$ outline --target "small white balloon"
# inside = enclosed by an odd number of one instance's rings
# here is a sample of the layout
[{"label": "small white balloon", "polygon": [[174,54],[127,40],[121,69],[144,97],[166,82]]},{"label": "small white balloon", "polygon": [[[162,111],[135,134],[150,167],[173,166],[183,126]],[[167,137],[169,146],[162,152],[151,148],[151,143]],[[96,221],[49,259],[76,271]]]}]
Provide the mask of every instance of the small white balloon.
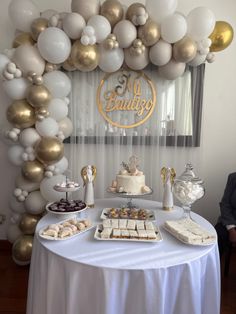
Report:
[{"label": "small white balloon", "polygon": [[59,130],[59,128],[58,124],[53,118],[49,117],[47,118],[46,118],[41,121],[37,121],[35,125],[37,132],[43,137],[51,137],[56,136]]},{"label": "small white balloon", "polygon": [[7,65],[10,61],[10,59],[4,54],[0,53],[0,77],[2,77],[2,74],[5,69]]},{"label": "small white balloon", "polygon": [[82,32],[86,25],[86,23],[84,19],[80,14],[76,13],[68,13],[63,20],[63,29],[68,36],[72,39],[79,39],[81,36]]},{"label": "small white balloon", "polygon": [[19,196],[22,194],[22,190],[18,188],[17,187],[14,191],[14,196],[18,197]]},{"label": "small white balloon", "polygon": [[12,224],[17,224],[15,225],[19,224],[22,218],[22,215],[21,214],[12,212],[12,214],[10,220]]},{"label": "small white balloon", "polygon": [[185,35],[187,31],[187,23],[185,17],[180,14],[177,13],[166,17],[163,21],[161,25],[161,37],[166,41],[170,43],[174,43],[182,39]]},{"label": "small white balloon", "polygon": [[52,202],[60,200],[61,198],[65,198],[65,193],[55,191],[53,187],[57,184],[60,183],[65,182],[66,178],[65,176],[60,174],[61,175],[54,176],[50,178],[45,178],[41,181],[40,186],[40,191],[44,199],[50,202]]},{"label": "small white balloon", "polygon": [[158,74],[163,78],[169,80],[174,80],[182,75],[184,75],[183,74],[185,70],[186,64],[181,62],[176,62],[176,61],[172,59],[170,62],[163,66],[160,66],[158,69]]},{"label": "small white balloon", "polygon": [[57,121],[59,121],[65,118],[68,114],[68,107],[64,101],[62,99],[58,98],[53,98],[50,102],[48,106],[48,108],[49,116]]},{"label": "small white balloon", "polygon": [[22,146],[18,145],[14,145],[10,147],[8,151],[8,157],[11,163],[16,166],[21,166],[23,163],[22,155],[24,152],[24,148]]},{"label": "small white balloon", "polygon": [[56,27],[48,27],[50,28],[46,28],[43,32],[41,32],[38,38],[38,42],[37,43],[39,51],[42,57],[49,62],[54,64],[58,64],[62,63],[67,60],[70,54],[71,50],[71,42],[69,38],[64,31]]},{"label": "small white balloon", "polygon": [[206,59],[207,55],[200,54],[198,51],[194,59],[189,62],[188,65],[196,67],[194,66],[198,66],[206,61]]},{"label": "small white balloon", "polygon": [[105,49],[102,43],[99,47],[99,56],[100,54],[99,62],[98,64],[101,70],[108,73],[112,73],[120,69],[123,64],[124,60],[124,53],[123,49],[119,48],[110,50]]},{"label": "small white balloon", "polygon": [[9,225],[6,232],[7,239],[9,242],[13,244],[19,237],[23,234],[18,225],[14,223],[15,224],[9,224]]},{"label": "small white balloon", "polygon": [[47,200],[44,199],[40,191],[33,191],[35,192],[31,192],[27,197],[25,201],[25,207],[27,212],[34,215],[42,214],[45,210],[45,207],[47,203]]},{"label": "small white balloon", "polygon": [[107,18],[101,15],[94,15],[89,19],[87,24],[88,26],[92,26],[95,31],[96,42],[99,43],[103,42],[111,32],[111,27],[110,23],[107,19]]},{"label": "small white balloon", "polygon": [[155,45],[150,48],[149,56],[152,63],[158,66],[162,66],[166,64],[171,60],[172,54],[172,45],[163,40],[159,40]]},{"label": "small white balloon", "polygon": [[38,132],[33,128],[25,128],[21,133],[19,137],[19,140],[22,146],[23,145],[25,147],[33,147],[41,138]]},{"label": "small white balloon", "polygon": [[117,40],[120,48],[127,48],[131,46],[133,41],[137,38],[137,30],[136,28],[130,21],[126,20],[122,20],[115,25],[113,32],[116,37]]},{"label": "small white balloon", "polygon": [[73,125],[71,120],[67,117],[58,122],[59,127],[59,131],[61,131],[65,137],[66,138],[70,136],[72,134],[73,130]]},{"label": "small white balloon", "polygon": [[43,75],[44,85],[48,88],[51,93],[53,98],[63,98],[69,95],[69,94],[71,90],[71,82],[67,75],[61,71],[52,71],[54,72],[50,72]]}]

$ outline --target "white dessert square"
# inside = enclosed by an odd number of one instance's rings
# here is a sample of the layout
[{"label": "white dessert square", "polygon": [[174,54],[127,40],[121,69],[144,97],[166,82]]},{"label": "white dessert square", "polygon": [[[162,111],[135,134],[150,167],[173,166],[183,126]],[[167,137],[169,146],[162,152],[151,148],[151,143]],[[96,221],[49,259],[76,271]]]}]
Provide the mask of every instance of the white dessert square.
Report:
[{"label": "white dessert square", "polygon": [[146,230],[142,229],[138,229],[137,231],[139,239],[147,239],[147,234]]},{"label": "white dessert square", "polygon": [[113,229],[112,233],[112,237],[115,238],[120,238],[121,236],[121,230],[119,229]]},{"label": "white dessert square", "polygon": [[111,220],[110,219],[107,219],[103,220],[103,221],[102,225],[103,223],[103,228],[107,228],[111,227]]},{"label": "white dessert square", "polygon": [[137,239],[138,238],[138,234],[136,230],[129,230],[129,234],[131,239]]},{"label": "white dessert square", "polygon": [[145,221],[137,221],[136,227],[137,225],[137,230],[144,230],[145,229],[144,222]]},{"label": "white dessert square", "polygon": [[101,238],[106,239],[110,238],[111,232],[112,232],[112,228],[104,228],[101,233]]},{"label": "white dessert square", "polygon": [[154,230],[154,226],[152,222],[146,221],[145,224],[145,229],[148,230]]},{"label": "white dessert square", "polygon": [[153,239],[153,240],[157,238],[156,234],[154,230],[146,230],[147,235],[148,239]]},{"label": "white dessert square", "polygon": [[129,231],[127,230],[121,230],[121,237],[124,238],[128,239],[129,237]]},{"label": "white dessert square", "polygon": [[127,223],[127,229],[131,230],[135,230],[136,225],[136,221],[134,220],[128,220]]},{"label": "white dessert square", "polygon": [[113,228],[117,228],[118,230],[119,226],[119,222],[118,219],[111,219],[111,227]]},{"label": "white dessert square", "polygon": [[119,228],[122,229],[127,229],[127,219],[119,219]]}]

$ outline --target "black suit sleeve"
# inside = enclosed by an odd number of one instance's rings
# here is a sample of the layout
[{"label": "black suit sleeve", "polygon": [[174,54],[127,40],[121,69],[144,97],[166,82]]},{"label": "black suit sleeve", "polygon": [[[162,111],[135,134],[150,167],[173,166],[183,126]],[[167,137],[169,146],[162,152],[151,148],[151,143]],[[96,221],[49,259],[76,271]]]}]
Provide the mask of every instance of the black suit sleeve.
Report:
[{"label": "black suit sleeve", "polygon": [[236,225],[236,209],[234,208],[233,207],[231,203],[231,197],[233,193],[236,189],[236,173],[233,173],[228,176],[228,178],[227,183],[225,189],[224,194],[220,203],[221,217],[221,221],[224,226],[229,225]]}]

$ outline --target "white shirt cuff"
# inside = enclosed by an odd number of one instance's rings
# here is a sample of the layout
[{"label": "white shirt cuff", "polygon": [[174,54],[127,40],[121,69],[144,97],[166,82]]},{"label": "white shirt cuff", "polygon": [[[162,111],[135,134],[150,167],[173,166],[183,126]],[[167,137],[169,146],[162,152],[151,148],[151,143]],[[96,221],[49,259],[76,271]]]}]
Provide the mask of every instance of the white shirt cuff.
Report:
[{"label": "white shirt cuff", "polygon": [[226,229],[229,230],[236,227],[235,225],[226,225]]}]

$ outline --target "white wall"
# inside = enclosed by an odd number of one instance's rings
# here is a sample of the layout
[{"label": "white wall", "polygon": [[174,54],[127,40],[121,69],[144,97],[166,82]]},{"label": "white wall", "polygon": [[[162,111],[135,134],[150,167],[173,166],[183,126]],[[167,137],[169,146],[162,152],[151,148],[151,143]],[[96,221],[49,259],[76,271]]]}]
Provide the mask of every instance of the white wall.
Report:
[{"label": "white wall", "polygon": [[[230,47],[222,52],[217,53],[215,63],[211,64],[207,64],[206,71],[204,99],[204,108],[202,126],[202,138],[201,145],[202,151],[201,162],[201,170],[200,176],[205,179],[206,193],[205,197],[194,205],[194,210],[201,214],[215,224],[219,212],[219,208],[218,204],[221,199],[228,173],[236,171],[236,142],[235,138],[236,132],[236,105],[235,82],[234,78],[236,71],[236,64],[235,60],[236,52],[236,41],[234,40]],[[215,14],[217,20],[221,20],[229,22],[236,32],[236,22],[235,18],[236,6],[235,0],[225,0],[224,3],[220,0],[179,0],[178,11],[186,14],[192,9],[199,6],[205,6],[212,10]],[[14,179],[19,170],[8,162],[7,157],[7,146],[0,142],[0,214],[4,213],[9,216],[9,211],[8,200],[14,188]],[[0,5],[0,51],[10,47],[14,36],[14,29],[9,20],[7,14],[7,10],[10,0],[1,0]],[[70,0],[35,0],[41,11],[48,9],[54,9],[60,12],[69,11],[70,7]],[[0,132],[7,126],[5,116],[5,112],[9,101],[4,94],[0,86]],[[5,234],[6,224],[0,226],[0,239],[6,238]],[[134,1],[123,0],[124,5],[128,5]]]}]

